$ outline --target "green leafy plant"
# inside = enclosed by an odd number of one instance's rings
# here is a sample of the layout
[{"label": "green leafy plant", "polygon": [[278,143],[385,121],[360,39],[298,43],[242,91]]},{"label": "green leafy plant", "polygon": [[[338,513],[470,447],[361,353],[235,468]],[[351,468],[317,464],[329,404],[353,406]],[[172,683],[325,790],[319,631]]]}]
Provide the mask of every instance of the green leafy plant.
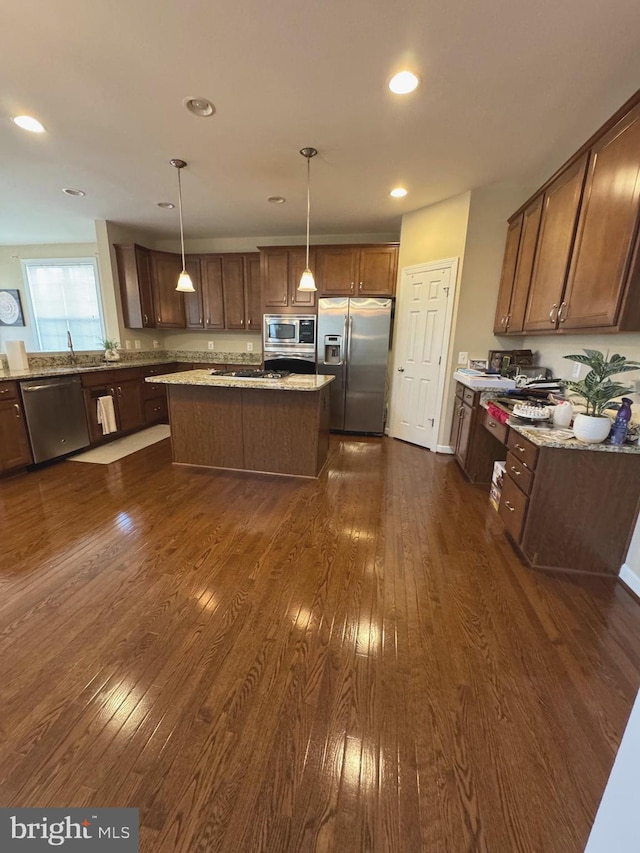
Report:
[{"label": "green leafy plant", "polygon": [[585,348],[584,355],[577,354],[564,356],[566,359],[586,365],[592,368],[580,382],[565,382],[568,389],[585,401],[586,415],[601,416],[615,399],[631,392],[631,388],[611,380],[610,377],[617,374],[640,369],[640,363],[628,360],[620,354],[614,354],[607,362],[602,352]]},{"label": "green leafy plant", "polygon": [[101,347],[105,350],[115,350],[120,346],[120,342],[106,338],[99,340]]}]

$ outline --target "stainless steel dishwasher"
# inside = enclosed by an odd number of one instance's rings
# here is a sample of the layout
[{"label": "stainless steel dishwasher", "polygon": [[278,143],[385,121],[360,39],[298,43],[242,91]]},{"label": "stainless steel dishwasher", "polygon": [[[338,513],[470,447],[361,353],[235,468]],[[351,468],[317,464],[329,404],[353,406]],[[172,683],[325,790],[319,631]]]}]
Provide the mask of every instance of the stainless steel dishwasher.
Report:
[{"label": "stainless steel dishwasher", "polygon": [[34,462],[38,463],[59,457],[88,446],[90,442],[80,380],[79,376],[63,376],[37,380],[20,382],[25,418],[33,453]]}]

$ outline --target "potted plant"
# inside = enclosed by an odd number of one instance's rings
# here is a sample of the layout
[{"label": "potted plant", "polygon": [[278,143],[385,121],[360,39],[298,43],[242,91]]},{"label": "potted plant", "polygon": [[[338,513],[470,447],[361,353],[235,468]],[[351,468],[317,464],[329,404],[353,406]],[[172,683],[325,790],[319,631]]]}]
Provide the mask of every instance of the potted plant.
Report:
[{"label": "potted plant", "polygon": [[104,361],[116,361],[120,360],[120,355],[118,351],[119,343],[120,342],[106,338],[99,342],[104,350]]},{"label": "potted plant", "polygon": [[563,358],[589,366],[590,370],[583,379],[577,382],[567,381],[566,386],[576,396],[584,400],[585,412],[576,415],[573,428],[576,438],[587,443],[599,443],[605,440],[609,434],[611,426],[611,420],[604,410],[609,408],[615,399],[629,393],[632,389],[620,383],[612,381],[610,377],[617,374],[640,369],[640,363],[628,360],[620,354],[613,354],[609,360],[605,360],[603,353],[597,350],[585,349],[583,354],[567,355]]}]

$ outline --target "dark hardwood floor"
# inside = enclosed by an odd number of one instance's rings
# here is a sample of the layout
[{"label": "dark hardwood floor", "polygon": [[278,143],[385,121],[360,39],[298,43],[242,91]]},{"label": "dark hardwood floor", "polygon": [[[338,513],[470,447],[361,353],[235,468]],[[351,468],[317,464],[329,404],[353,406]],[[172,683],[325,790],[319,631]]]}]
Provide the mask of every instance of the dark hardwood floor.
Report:
[{"label": "dark hardwood floor", "polygon": [[333,438],[329,464],[317,482],[172,467],[168,440],[108,466],[67,462],[0,482],[0,806],[135,806],[140,808],[141,850],[156,853],[210,851],[336,851],[581,853],[640,681],[640,605],[613,581],[535,574],[518,563],[484,490],[468,485],[451,457],[437,456],[395,440]]}]

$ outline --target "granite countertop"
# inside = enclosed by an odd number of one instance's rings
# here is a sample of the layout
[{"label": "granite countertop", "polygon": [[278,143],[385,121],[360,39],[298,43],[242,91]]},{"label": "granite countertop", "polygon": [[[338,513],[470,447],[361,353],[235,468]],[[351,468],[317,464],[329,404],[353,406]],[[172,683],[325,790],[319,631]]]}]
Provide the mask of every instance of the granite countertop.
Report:
[{"label": "granite countertop", "polygon": [[281,379],[247,378],[224,376],[212,376],[208,370],[191,370],[183,372],[153,376],[146,379],[147,382],[151,382],[155,384],[182,385],[271,390],[300,391],[319,391],[332,381],[336,377],[323,375],[292,374]]},{"label": "granite countertop", "polygon": [[[539,426],[523,425],[514,423],[511,418],[505,424],[511,429],[520,434],[537,446],[549,448],[616,453],[640,454],[640,446],[637,442],[620,446],[611,444],[608,440],[598,444],[591,444],[580,441],[575,437],[571,428],[555,428],[549,425]],[[505,411],[509,411],[497,401],[491,398],[491,394],[483,394],[480,405],[487,410],[489,403],[492,403]]]},{"label": "granite countertop", "polygon": [[203,361],[211,363],[236,363],[240,365],[258,367],[262,362],[262,354],[226,353],[219,353],[215,352],[204,354],[200,352],[189,353],[183,352],[163,352],[162,356],[136,359],[124,359],[114,362],[101,361],[93,363],[81,362],[77,364],[68,364],[68,356],[50,356],[51,365],[37,366],[32,367],[25,371],[12,371],[0,368],[0,381],[37,379],[62,375],[71,375],[108,370],[114,370],[153,366],[171,363],[197,363]]}]

